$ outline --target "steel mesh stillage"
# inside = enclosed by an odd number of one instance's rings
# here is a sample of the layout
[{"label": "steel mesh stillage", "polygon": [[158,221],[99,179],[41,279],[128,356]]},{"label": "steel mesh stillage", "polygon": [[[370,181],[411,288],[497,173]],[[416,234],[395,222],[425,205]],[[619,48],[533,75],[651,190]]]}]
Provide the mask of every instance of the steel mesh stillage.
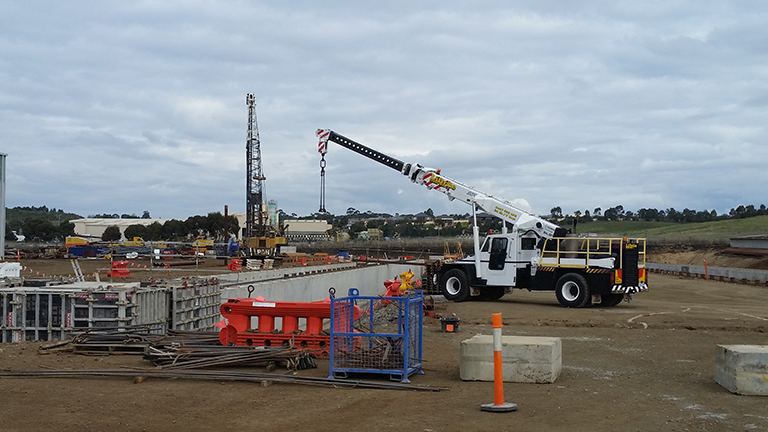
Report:
[{"label": "steel mesh stillage", "polygon": [[347,378],[349,373],[366,373],[387,374],[391,380],[396,380],[407,383],[413,373],[423,373],[422,366],[423,292],[418,291],[411,297],[371,297],[359,296],[359,290],[352,288],[349,292],[349,296],[332,300],[330,339],[330,371],[329,378]]}]

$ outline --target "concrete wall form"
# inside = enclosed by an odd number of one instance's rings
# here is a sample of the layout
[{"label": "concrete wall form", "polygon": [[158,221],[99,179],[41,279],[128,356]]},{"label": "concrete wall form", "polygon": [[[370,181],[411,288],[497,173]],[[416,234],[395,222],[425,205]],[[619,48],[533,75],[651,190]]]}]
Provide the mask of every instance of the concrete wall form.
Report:
[{"label": "concrete wall form", "polygon": [[[254,290],[250,297],[256,297],[261,296],[270,301],[291,301],[306,302],[322,300],[329,297],[329,288],[335,288],[337,297],[347,297],[349,288],[357,288],[362,296],[375,296],[381,294],[385,291],[383,282],[409,270],[415,274],[413,280],[420,280],[422,275],[423,267],[406,264],[393,263],[357,267],[353,264],[341,264],[335,267],[347,268],[345,271],[333,271],[321,272],[310,267],[304,268],[306,273],[292,276],[290,272],[286,272],[282,279],[268,278],[248,282],[240,281],[235,284],[224,287],[222,291],[222,300],[229,298],[249,298],[248,286],[252,285]],[[280,269],[284,271],[297,269]]]}]

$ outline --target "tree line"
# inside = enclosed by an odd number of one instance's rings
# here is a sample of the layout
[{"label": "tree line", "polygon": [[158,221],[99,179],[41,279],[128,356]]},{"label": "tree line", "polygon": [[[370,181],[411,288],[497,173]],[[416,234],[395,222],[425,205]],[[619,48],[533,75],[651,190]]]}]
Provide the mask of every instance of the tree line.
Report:
[{"label": "tree line", "polygon": [[550,217],[554,219],[566,219],[571,220],[575,219],[579,222],[586,222],[595,220],[608,221],[625,220],[688,223],[693,223],[732,219],[738,219],[768,215],[768,208],[762,203],[758,208],[753,205],[743,205],[730,209],[729,213],[718,214],[714,209],[699,211],[686,208],[680,211],[672,207],[667,209],[641,208],[636,211],[625,211],[622,205],[608,208],[604,212],[599,206],[591,211],[585,210],[583,214],[579,209],[568,215],[563,215],[561,207],[557,206],[550,210]]},{"label": "tree line", "polygon": [[[224,216],[219,212],[214,212],[204,216],[192,216],[183,221],[172,219],[162,224],[157,222],[148,225],[134,224],[125,228],[124,236],[128,239],[139,237],[148,241],[191,241],[201,236],[219,241],[224,241],[229,237],[224,231]],[[6,241],[16,241],[13,231],[24,235],[27,241],[50,242],[62,242],[68,236],[76,236],[74,223],[67,221],[56,224],[49,221],[37,218],[30,218],[20,224],[15,224],[19,228],[11,229],[10,223],[6,223]],[[116,225],[109,225],[101,238],[105,241],[116,241],[121,239],[121,229]],[[228,216],[227,223],[227,234],[237,234],[241,228],[235,216]]]},{"label": "tree line", "polygon": [[[332,227],[331,234],[348,231],[352,237],[369,229],[381,229],[383,237],[408,237],[459,236],[471,233],[471,227],[465,223],[452,223],[447,219],[460,220],[470,219],[470,213],[448,215],[436,218],[431,208],[416,214],[401,215],[358,210],[350,206],[345,214],[337,215],[317,212],[302,217],[279,210],[280,219],[307,219],[326,220]],[[699,211],[686,208],[679,211],[671,207],[666,209],[642,208],[635,211],[625,210],[621,204],[604,210],[599,207],[589,210],[577,210],[569,214],[564,214],[561,207],[553,207],[546,217],[565,225],[571,225],[574,220],[580,223],[594,221],[614,221],[623,220],[689,223],[745,218],[768,215],[768,208],[764,205],[740,205],[721,215],[714,210]],[[161,224],[157,222],[147,225],[134,224],[126,228],[124,234],[126,238],[140,237],[148,241],[189,241],[201,236],[219,241],[226,240],[230,234],[237,234],[240,229],[236,217],[229,216],[227,233],[224,233],[223,215],[218,211],[204,216],[193,216],[183,221],[174,219]],[[27,240],[47,242],[58,240],[74,235],[74,225],[69,220],[83,218],[81,216],[58,209],[42,207],[16,207],[6,210],[6,241],[16,240],[13,231],[26,236]],[[478,219],[481,232],[501,229],[501,222],[498,218],[488,217]],[[89,216],[110,219],[151,219],[149,211],[144,211],[142,216],[131,214],[100,214]],[[105,233],[106,241],[120,240],[119,228],[113,224]]]},{"label": "tree line", "polygon": [[[236,217],[231,215],[227,217],[227,228],[225,233],[225,217],[219,212],[213,212],[205,216],[193,216],[183,221],[174,219],[169,220],[164,223],[154,222],[148,225],[134,224],[126,227],[123,234],[126,239],[131,239],[139,237],[147,241],[192,241],[199,237],[203,237],[217,241],[222,242],[228,239],[230,235],[237,235],[240,230],[239,222]],[[103,241],[116,241],[121,239],[121,233],[117,225],[109,225],[101,237]]]}]

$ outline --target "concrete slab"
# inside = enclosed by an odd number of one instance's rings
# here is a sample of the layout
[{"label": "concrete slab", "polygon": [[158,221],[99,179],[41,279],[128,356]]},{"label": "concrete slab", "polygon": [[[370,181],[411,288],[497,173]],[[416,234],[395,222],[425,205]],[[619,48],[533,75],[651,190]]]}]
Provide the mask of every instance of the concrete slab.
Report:
[{"label": "concrete slab", "polygon": [[[562,367],[562,346],[560,338],[547,337],[502,336],[503,382],[534,383],[553,383],[560,374]],[[494,377],[493,350],[493,335],[477,335],[461,342],[460,376],[462,380],[493,381]]]},{"label": "concrete slab", "polygon": [[749,395],[768,396],[768,345],[718,345],[716,349],[715,381],[730,392],[743,395]]}]

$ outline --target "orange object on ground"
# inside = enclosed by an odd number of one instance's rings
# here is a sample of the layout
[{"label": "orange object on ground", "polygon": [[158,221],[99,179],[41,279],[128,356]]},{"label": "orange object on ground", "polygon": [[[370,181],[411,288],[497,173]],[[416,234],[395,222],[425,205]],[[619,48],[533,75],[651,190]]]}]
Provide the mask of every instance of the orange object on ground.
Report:
[{"label": "orange object on ground", "polygon": [[130,271],[127,267],[129,262],[127,261],[116,261],[112,263],[112,269],[107,271],[107,277],[115,277],[126,278],[130,277]]},{"label": "orange object on ground", "polygon": [[517,404],[504,402],[503,387],[503,366],[501,333],[502,327],[502,313],[494,313],[492,316],[493,332],[494,354],[494,403],[481,405],[481,410],[492,412],[509,412],[517,410]]},{"label": "orange object on ground", "polygon": [[[297,348],[305,349],[317,352],[321,357],[329,357],[330,336],[324,333],[324,320],[331,319],[331,303],[329,299],[313,302],[271,302],[258,298],[231,298],[220,306],[221,315],[228,320],[228,325],[220,331],[219,338],[222,345],[251,346],[288,346],[292,343]],[[352,319],[359,319],[361,311],[356,305]],[[282,328],[275,328],[275,318],[281,318]],[[251,328],[252,316],[257,318],[256,328]],[[305,321],[304,331],[300,327],[300,319]]]}]

